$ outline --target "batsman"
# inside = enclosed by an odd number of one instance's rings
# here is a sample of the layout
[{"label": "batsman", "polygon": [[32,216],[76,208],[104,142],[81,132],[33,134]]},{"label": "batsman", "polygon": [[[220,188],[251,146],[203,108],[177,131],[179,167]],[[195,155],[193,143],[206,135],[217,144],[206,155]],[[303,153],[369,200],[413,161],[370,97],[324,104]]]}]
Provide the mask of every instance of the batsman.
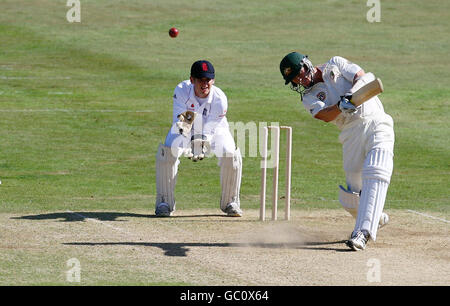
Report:
[{"label": "batsman", "polygon": [[155,214],[159,217],[170,217],[175,210],[176,204],[174,193],[177,178],[178,166],[182,155],[186,156],[194,162],[198,162],[213,154],[217,156],[220,169],[221,194],[220,201],[220,209],[229,216],[236,217],[242,217],[242,212],[240,205],[240,189],[242,170],[242,159],[240,151],[236,146],[233,137],[230,132],[226,116],[228,105],[227,97],[221,89],[215,86],[215,69],[209,61],[200,60],[193,63],[191,67],[190,78],[178,84],[174,90],[173,101],[173,123],[165,139],[165,143],[158,146],[156,157],[156,201]]},{"label": "batsman", "polygon": [[304,107],[316,119],[335,124],[341,130],[339,140],[343,146],[343,165],[346,176],[346,187],[339,186],[339,202],[356,220],[353,232],[346,242],[347,246],[356,251],[364,250],[369,239],[376,240],[378,228],[388,223],[389,217],[383,211],[393,169],[394,141],[393,119],[386,113],[380,100],[376,95],[361,104],[352,102],[352,98],[360,97],[365,85],[375,80],[375,76],[371,72],[367,73],[358,65],[338,56],[332,58],[324,64],[316,66],[312,64],[308,57],[297,52],[291,52],[284,57],[280,64],[280,71],[285,81],[285,85],[290,84],[292,89],[300,94]]}]

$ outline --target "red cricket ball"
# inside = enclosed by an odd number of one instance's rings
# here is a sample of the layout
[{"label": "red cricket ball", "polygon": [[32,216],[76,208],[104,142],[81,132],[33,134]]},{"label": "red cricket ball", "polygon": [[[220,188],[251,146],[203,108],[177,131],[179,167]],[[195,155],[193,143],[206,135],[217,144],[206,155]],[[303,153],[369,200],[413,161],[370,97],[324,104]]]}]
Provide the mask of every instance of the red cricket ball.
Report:
[{"label": "red cricket ball", "polygon": [[170,37],[174,38],[178,36],[179,32],[179,30],[177,28],[173,27],[169,30],[169,33]]}]

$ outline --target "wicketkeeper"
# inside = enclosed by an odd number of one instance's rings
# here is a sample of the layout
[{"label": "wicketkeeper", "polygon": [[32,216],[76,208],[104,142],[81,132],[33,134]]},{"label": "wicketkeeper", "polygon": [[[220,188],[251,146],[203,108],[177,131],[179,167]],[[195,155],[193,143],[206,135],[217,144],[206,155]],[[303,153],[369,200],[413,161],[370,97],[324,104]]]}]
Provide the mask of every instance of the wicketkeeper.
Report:
[{"label": "wicketkeeper", "polygon": [[285,56],[280,64],[280,70],[286,85],[290,83],[293,90],[300,93],[305,108],[314,118],[335,124],[341,131],[339,139],[343,146],[343,164],[346,175],[347,188],[339,186],[339,199],[344,209],[356,218],[356,224],[347,245],[355,251],[364,249],[369,238],[376,240],[378,228],[386,224],[389,219],[387,214],[383,212],[387,192],[393,169],[394,132],[392,118],[384,112],[383,105],[378,97],[373,97],[356,108],[350,101],[353,93],[367,83],[375,79],[373,73],[365,73],[361,67],[339,56],[331,58],[327,63],[314,67],[308,57],[296,52],[292,52]]},{"label": "wicketkeeper", "polygon": [[226,116],[227,108],[227,98],[223,91],[214,85],[215,79],[215,71],[213,66],[208,60],[195,61],[191,67],[190,79],[179,83],[175,89],[173,97],[173,124],[166,137],[164,144],[159,145],[156,156],[156,188],[157,193],[155,215],[160,216],[170,216],[175,210],[176,203],[174,194],[180,155],[184,155],[195,162],[200,161],[207,156],[214,154],[218,157],[218,164],[220,168],[220,178],[222,191],[220,201],[220,209],[229,216],[242,216],[239,197],[242,171],[242,159],[240,151],[236,146],[230,131]]}]

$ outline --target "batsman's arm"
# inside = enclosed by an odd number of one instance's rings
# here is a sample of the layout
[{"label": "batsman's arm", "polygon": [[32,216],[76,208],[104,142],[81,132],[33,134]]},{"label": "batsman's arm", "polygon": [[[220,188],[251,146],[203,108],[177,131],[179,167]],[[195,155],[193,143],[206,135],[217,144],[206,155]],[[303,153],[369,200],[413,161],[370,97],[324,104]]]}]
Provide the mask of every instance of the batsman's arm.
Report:
[{"label": "batsman's arm", "polygon": [[354,88],[359,88],[359,83],[356,87],[355,85],[365,74],[364,70],[362,69],[361,68],[354,76],[352,82],[352,87],[349,91],[344,94],[344,97],[347,97],[350,101],[352,94],[357,90]]},{"label": "batsman's arm", "polygon": [[344,58],[339,56],[336,56],[331,59],[332,64],[337,66],[339,70],[339,71],[346,80],[350,82],[354,83],[354,81],[357,77],[358,73],[363,70],[360,66]]},{"label": "batsman's arm", "polygon": [[[337,118],[337,116],[343,112],[339,107],[339,103],[336,104],[325,108],[318,112],[314,117],[325,122],[329,122],[332,121]],[[352,86],[356,86],[354,85],[365,75],[365,71],[363,69],[359,69],[359,71],[355,73],[352,82]],[[349,94],[351,97],[352,90],[350,90]],[[358,67],[357,65],[355,68]]]},{"label": "batsman's arm", "polygon": [[335,104],[335,105],[327,107],[318,112],[315,116],[315,118],[321,120],[325,122],[329,122],[334,120],[340,113],[341,115],[341,110],[339,109],[337,104]]},{"label": "batsman's arm", "polygon": [[315,118],[323,121],[328,122],[332,121],[340,115],[338,114],[345,113],[352,113],[356,111],[356,106],[349,101],[346,97],[341,97],[337,104],[325,108],[318,112],[315,116]]},{"label": "batsman's arm", "polygon": [[305,108],[315,118],[327,122],[329,122],[333,120],[341,113],[339,109],[336,105],[328,106],[322,101],[317,98],[315,93],[310,95],[305,95],[302,101]]},{"label": "batsman's arm", "polygon": [[366,73],[362,72],[359,76],[355,76],[355,81],[351,89],[343,96],[346,98],[353,104],[356,106],[358,106],[375,96],[383,92],[383,85],[380,79],[376,78],[373,73],[370,72]]},{"label": "batsman's arm", "polygon": [[353,79],[353,81],[352,85],[354,86],[359,79],[365,74],[365,71],[362,69],[356,73]]}]

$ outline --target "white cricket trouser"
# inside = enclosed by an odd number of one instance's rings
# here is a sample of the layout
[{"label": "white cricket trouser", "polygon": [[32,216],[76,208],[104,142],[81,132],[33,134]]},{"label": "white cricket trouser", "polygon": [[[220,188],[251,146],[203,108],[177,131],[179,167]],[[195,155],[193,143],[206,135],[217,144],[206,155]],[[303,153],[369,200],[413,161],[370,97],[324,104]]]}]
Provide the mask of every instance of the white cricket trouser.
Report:
[{"label": "white cricket trouser", "polygon": [[379,220],[383,211],[386,196],[393,168],[393,151],[395,139],[392,118],[386,114],[381,114],[376,117],[366,118],[353,122],[342,130],[339,139],[343,146],[343,156],[344,170],[346,174],[346,180],[349,190],[357,193],[361,192],[355,227],[355,231],[363,230],[368,232],[375,242]]}]

